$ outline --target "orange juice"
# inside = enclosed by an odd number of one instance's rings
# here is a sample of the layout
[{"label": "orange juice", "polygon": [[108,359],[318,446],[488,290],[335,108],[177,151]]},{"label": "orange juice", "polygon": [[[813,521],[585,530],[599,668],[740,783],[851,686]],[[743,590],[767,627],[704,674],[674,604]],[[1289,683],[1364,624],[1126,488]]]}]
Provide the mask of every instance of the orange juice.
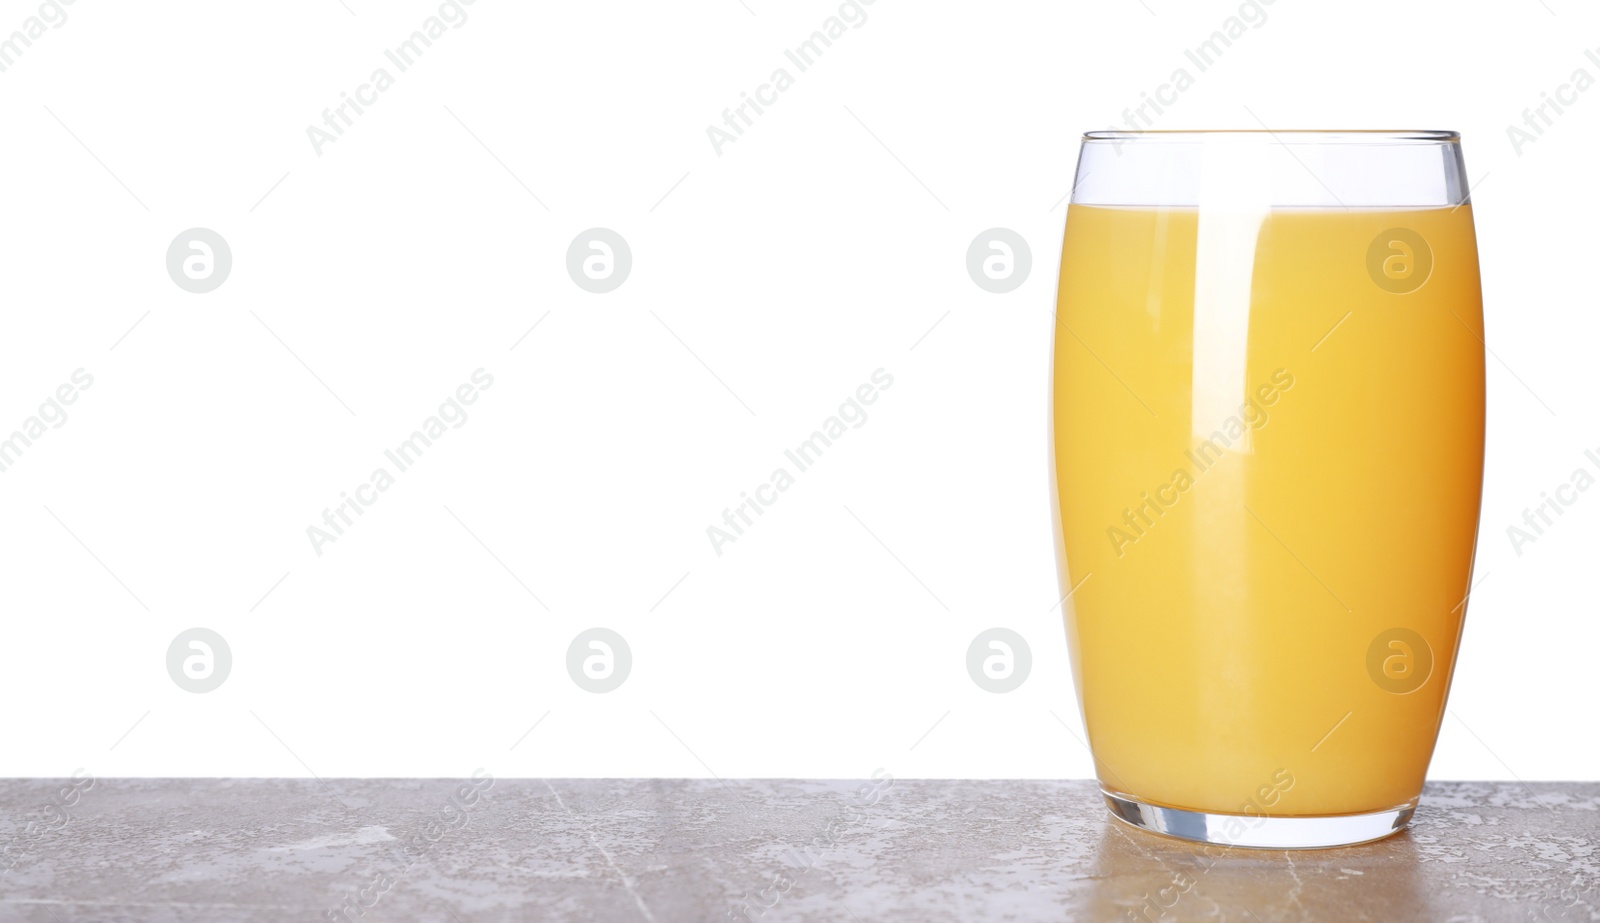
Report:
[{"label": "orange juice", "polygon": [[1102,787],[1166,807],[1217,813],[1298,816],[1371,812],[1405,804],[1419,795],[1440,720],[1465,610],[1478,519],[1484,436],[1484,350],[1479,282],[1471,209],[1265,209],[1257,212],[1071,205],[1067,220],[1057,315],[1052,420],[1060,520],[1064,608],[1079,696]]}]

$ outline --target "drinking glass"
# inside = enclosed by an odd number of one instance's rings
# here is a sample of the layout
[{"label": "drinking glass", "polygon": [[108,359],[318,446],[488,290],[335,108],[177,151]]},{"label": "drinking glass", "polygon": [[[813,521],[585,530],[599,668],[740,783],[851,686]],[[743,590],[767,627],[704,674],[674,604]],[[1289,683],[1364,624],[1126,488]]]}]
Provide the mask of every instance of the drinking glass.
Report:
[{"label": "drinking glass", "polygon": [[1247,847],[1312,848],[1370,841],[1403,828],[1418,802],[1444,710],[1471,582],[1484,456],[1484,339],[1474,228],[1458,134],[1438,131],[1090,132],[1083,141],[1065,228],[1055,333],[1051,422],[1059,573],[1077,693],[1102,792],[1114,816],[1145,829],[1197,841]]}]

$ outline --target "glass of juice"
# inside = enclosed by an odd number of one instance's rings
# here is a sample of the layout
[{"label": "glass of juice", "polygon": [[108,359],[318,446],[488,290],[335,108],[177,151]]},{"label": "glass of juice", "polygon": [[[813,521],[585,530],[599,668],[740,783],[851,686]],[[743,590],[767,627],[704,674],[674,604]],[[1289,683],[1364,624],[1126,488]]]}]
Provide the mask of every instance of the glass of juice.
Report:
[{"label": "glass of juice", "polygon": [[1484,334],[1474,228],[1458,134],[1439,131],[1092,132],[1084,137],[1065,228],[1055,330],[1051,421],[1059,571],[1078,698],[1102,790],[1114,816],[1149,831],[1231,847],[1314,848],[1370,841],[1404,828],[1417,804],[1444,710],[1470,588],[1484,460]]}]

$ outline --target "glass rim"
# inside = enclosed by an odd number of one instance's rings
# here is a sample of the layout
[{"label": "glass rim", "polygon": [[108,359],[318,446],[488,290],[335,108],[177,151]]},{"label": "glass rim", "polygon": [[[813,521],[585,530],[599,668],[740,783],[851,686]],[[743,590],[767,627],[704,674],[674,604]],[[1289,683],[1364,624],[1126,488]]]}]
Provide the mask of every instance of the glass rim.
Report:
[{"label": "glass rim", "polygon": [[1405,130],[1383,129],[1311,130],[1294,129],[1288,130],[1246,129],[1193,130],[1160,129],[1141,131],[1109,130],[1084,132],[1083,142],[1142,143],[1198,143],[1214,137],[1240,137],[1255,136],[1284,143],[1311,144],[1361,144],[1418,142],[1427,143],[1460,143],[1460,132],[1451,130]]}]

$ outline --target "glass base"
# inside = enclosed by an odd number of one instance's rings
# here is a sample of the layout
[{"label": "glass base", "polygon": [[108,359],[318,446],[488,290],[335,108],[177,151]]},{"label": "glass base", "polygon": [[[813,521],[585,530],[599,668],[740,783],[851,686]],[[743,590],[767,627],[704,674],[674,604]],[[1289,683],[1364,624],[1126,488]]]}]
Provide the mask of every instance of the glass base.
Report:
[{"label": "glass base", "polygon": [[1397,807],[1370,813],[1344,815],[1273,817],[1261,815],[1206,813],[1144,803],[1124,794],[1102,791],[1113,816],[1140,829],[1184,840],[1234,847],[1282,850],[1323,848],[1352,845],[1374,841],[1392,835],[1405,827],[1413,815],[1417,799]]}]

